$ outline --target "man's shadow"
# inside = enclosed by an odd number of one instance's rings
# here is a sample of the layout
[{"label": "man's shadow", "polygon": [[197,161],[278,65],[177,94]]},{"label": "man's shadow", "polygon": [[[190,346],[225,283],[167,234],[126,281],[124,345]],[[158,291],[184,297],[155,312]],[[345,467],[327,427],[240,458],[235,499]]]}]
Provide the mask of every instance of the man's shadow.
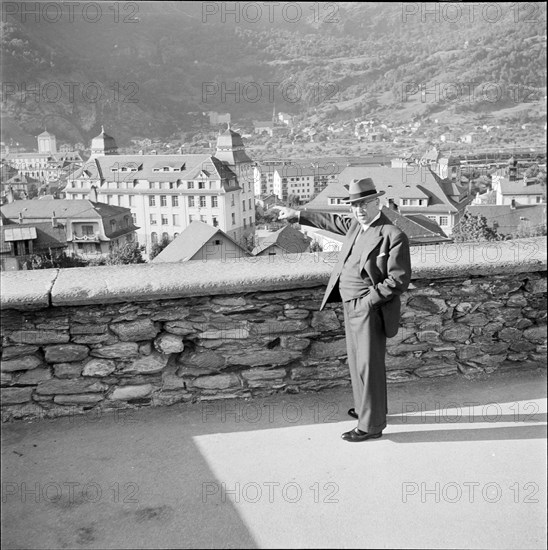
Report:
[{"label": "man's shadow", "polygon": [[[399,415],[391,415],[387,417],[389,430],[382,435],[387,439],[399,443],[442,442],[467,441],[507,440],[536,439],[543,439],[547,437],[547,413],[513,415],[512,414],[487,416],[470,414],[458,416],[447,413],[443,415],[434,410],[434,414],[417,416]],[[401,428],[412,425],[436,425],[445,426],[453,424],[466,425],[461,428],[444,428],[429,430],[406,430]],[[483,427],[471,427],[480,423]],[[510,426],[506,425],[511,422],[515,425]],[[499,427],[495,424],[506,424]]]}]

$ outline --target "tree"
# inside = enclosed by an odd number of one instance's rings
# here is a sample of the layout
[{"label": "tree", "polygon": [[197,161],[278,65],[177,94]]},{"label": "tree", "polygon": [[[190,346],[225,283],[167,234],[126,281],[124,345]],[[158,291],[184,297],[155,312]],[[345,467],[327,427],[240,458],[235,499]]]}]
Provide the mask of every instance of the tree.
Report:
[{"label": "tree", "polygon": [[287,199],[286,203],[288,207],[293,208],[297,208],[300,204],[300,199],[299,195],[295,194],[290,194]]},{"label": "tree", "polygon": [[467,212],[463,216],[455,226],[454,226],[452,235],[455,242],[475,242],[494,241],[501,240],[501,236],[497,232],[497,230],[488,226],[487,219],[483,216],[480,215],[476,216]]},{"label": "tree", "polygon": [[78,256],[68,256],[65,251],[54,251],[50,248],[47,252],[42,252],[31,255],[23,265],[23,269],[29,269],[33,270],[42,269],[62,268],[81,267],[85,267],[88,265],[88,261]]},{"label": "tree", "polygon": [[90,265],[96,266],[111,265],[118,265],[137,264],[146,263],[142,256],[142,252],[144,251],[145,247],[136,242],[131,242],[115,248],[110,251],[108,255],[94,260],[90,261]]},{"label": "tree", "polygon": [[151,251],[149,255],[149,259],[151,260],[157,256],[161,252],[171,243],[171,239],[167,236],[163,236],[161,240],[159,242],[152,244]]},{"label": "tree", "polygon": [[38,196],[38,190],[36,185],[35,184],[31,184],[28,189],[28,199],[32,199]]}]

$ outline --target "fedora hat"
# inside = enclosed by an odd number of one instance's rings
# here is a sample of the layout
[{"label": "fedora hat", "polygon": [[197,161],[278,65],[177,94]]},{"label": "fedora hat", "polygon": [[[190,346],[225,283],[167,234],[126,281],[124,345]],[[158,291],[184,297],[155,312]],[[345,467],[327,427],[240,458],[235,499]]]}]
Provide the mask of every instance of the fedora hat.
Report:
[{"label": "fedora hat", "polygon": [[356,179],[352,180],[348,186],[349,196],[345,201],[348,204],[366,199],[373,199],[385,194],[385,191],[377,191],[371,178],[365,178],[360,180]]}]

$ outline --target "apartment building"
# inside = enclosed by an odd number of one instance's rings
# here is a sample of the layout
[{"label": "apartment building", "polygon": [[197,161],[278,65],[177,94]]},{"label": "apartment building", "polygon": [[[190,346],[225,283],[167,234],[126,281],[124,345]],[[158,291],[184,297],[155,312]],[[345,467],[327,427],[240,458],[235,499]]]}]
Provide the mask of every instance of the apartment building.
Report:
[{"label": "apartment building", "polygon": [[139,242],[149,247],[163,237],[176,238],[192,221],[197,220],[219,228],[237,242],[255,231],[255,207],[252,172],[252,160],[247,156],[241,137],[235,132],[229,129],[218,137],[215,155],[200,154],[140,155],[118,155],[114,139],[103,131],[91,143],[92,156],[84,166],[69,177],[65,192],[68,198],[80,198],[88,197],[109,204],[130,208],[135,225],[139,226],[138,234]]}]

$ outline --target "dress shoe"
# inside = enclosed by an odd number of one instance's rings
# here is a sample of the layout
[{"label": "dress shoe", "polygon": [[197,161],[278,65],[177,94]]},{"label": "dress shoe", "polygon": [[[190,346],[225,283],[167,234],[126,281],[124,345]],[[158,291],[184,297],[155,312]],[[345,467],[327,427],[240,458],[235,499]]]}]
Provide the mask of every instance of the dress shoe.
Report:
[{"label": "dress shoe", "polygon": [[358,442],[365,441],[369,439],[376,439],[382,437],[382,432],[375,434],[368,433],[362,431],[357,428],[348,432],[343,433],[341,437],[346,441],[353,442]]},{"label": "dress shoe", "polygon": [[358,419],[358,415],[355,410],[356,409],[352,408],[348,410],[348,415],[353,418]]}]

